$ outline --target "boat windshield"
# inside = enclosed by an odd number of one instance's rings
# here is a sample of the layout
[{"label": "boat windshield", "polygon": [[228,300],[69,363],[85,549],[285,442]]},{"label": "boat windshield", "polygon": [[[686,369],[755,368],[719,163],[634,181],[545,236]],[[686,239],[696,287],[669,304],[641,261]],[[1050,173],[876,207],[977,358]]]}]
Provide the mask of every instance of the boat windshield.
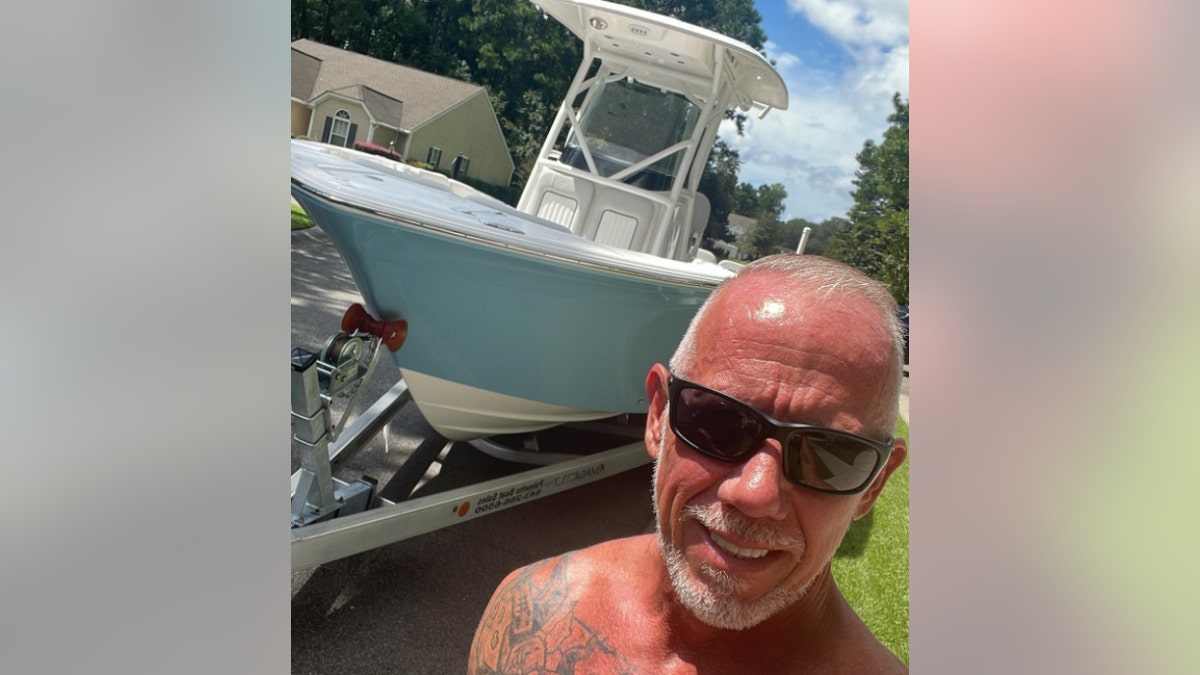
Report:
[{"label": "boat windshield", "polygon": [[[585,137],[600,176],[609,177],[691,137],[700,115],[700,108],[681,95],[624,79],[599,83],[581,116],[579,130]],[[652,190],[669,190],[687,148],[679,148],[675,152],[624,178],[625,182]],[[581,168],[588,167],[579,149],[577,133],[572,134],[562,154],[562,161]]]}]

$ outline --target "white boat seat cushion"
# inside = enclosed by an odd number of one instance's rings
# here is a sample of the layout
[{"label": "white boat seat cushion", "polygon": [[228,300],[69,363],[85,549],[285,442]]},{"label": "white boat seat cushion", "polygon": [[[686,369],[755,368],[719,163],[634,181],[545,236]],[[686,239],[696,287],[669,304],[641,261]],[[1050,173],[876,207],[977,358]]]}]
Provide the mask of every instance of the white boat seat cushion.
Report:
[{"label": "white boat seat cushion", "polygon": [[572,225],[578,206],[576,200],[560,194],[548,191],[543,193],[536,215],[568,228]]},{"label": "white boat seat cushion", "polygon": [[626,249],[631,247],[638,223],[635,218],[606,209],[602,214],[595,235],[595,242],[603,244]]}]

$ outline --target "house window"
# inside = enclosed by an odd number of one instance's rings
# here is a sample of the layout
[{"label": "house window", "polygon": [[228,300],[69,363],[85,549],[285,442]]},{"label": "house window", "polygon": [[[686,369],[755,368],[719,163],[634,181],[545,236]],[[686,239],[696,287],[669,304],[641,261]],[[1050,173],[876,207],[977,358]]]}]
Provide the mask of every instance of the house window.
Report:
[{"label": "house window", "polygon": [[459,154],[453,161],[451,165],[452,177],[457,178],[460,176],[466,176],[469,163],[469,159],[466,155]]},{"label": "house window", "polygon": [[349,113],[346,110],[342,109],[336,112],[331,129],[329,143],[345,147],[349,146],[350,130],[351,126]]},{"label": "house window", "polygon": [[439,165],[442,152],[440,148],[434,147],[430,147],[427,156],[427,163],[436,169]]}]

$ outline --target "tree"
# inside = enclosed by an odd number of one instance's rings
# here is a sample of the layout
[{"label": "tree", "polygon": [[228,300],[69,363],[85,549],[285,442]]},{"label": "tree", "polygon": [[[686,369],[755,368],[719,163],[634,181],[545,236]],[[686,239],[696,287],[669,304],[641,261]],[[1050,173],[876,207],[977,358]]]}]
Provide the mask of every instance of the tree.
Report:
[{"label": "tree", "polygon": [[784,210],[787,193],[783,185],[779,183],[761,185],[756,188],[756,193],[758,209],[755,215],[761,217],[768,215],[773,216],[777,221],[781,216]]},{"label": "tree", "polygon": [[888,285],[899,304],[907,305],[909,301],[909,287],[908,283],[909,271],[908,257],[909,247],[909,212],[907,208],[899,211],[891,211],[882,215],[877,222],[876,244],[880,253],[877,279]]},{"label": "tree", "polygon": [[899,93],[893,96],[894,112],[888,117],[889,127],[884,133],[884,139],[878,146],[871,140],[866,141],[862,150],[856,157],[860,164],[854,183],[857,187],[852,194],[855,202],[848,215],[852,222],[865,222],[872,221],[889,212],[907,211],[909,204],[908,194],[909,134],[909,104],[901,101]]},{"label": "tree", "polygon": [[782,223],[774,216],[768,214],[758,218],[755,223],[744,235],[739,249],[743,252],[749,254],[752,259],[769,255],[780,252],[782,239]]},{"label": "tree", "polygon": [[720,240],[729,242],[735,239],[728,229],[728,217],[734,210],[734,195],[738,182],[738,174],[741,165],[739,153],[718,137],[708,158],[697,189],[708,198],[710,205],[710,216],[703,235],[706,240]]},{"label": "tree", "polygon": [[500,120],[515,166],[513,181],[515,185],[525,185],[557,109],[555,103],[544,99],[545,93],[530,89],[523,92],[519,100],[504,108],[523,122],[515,124],[508,115]]},{"label": "tree", "polygon": [[888,118],[889,125],[880,144],[868,139],[856,157],[860,165],[855,175],[854,204],[848,213],[849,226],[840,229],[831,236],[825,251],[826,256],[851,264],[870,276],[888,285],[899,304],[908,304],[908,242],[909,232],[908,209],[909,104],[896,93],[893,98],[894,111]]},{"label": "tree", "polygon": [[[815,228],[815,224],[802,218],[793,218],[781,224],[780,246],[794,252],[803,236],[804,227]],[[810,236],[810,241],[806,246],[805,253],[812,253],[812,241]]]},{"label": "tree", "polygon": [[782,184],[777,183],[755,187],[748,183],[740,183],[735,191],[735,203],[738,213],[756,219],[755,223],[743,236],[739,244],[740,251],[753,257],[760,257],[787,250],[794,251],[798,242],[798,237],[789,242],[789,229],[780,220],[787,194]]},{"label": "tree", "polygon": [[788,233],[798,241],[805,226],[813,228],[805,248],[805,254],[825,255],[830,241],[842,230],[850,226],[849,220],[839,217],[832,217],[820,223],[813,224],[801,219],[788,220],[787,226],[794,228]]}]

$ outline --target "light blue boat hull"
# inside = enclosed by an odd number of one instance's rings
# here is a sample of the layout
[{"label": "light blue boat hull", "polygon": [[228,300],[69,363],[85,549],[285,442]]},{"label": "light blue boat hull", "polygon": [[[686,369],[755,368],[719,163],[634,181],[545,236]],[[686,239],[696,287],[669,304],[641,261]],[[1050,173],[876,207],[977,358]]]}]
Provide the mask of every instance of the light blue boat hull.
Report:
[{"label": "light blue boat hull", "polygon": [[496,204],[461,197],[441,188],[386,171],[378,173],[293,143],[293,195],[318,225],[329,234],[345,261],[372,316],[386,320],[405,318],[409,323],[408,339],[394,355],[399,368],[488,391],[556,406],[613,414],[646,412],[644,377],[653,363],[667,361],[701,303],[725,276],[687,263],[660,260],[587,242],[552,224]]}]

